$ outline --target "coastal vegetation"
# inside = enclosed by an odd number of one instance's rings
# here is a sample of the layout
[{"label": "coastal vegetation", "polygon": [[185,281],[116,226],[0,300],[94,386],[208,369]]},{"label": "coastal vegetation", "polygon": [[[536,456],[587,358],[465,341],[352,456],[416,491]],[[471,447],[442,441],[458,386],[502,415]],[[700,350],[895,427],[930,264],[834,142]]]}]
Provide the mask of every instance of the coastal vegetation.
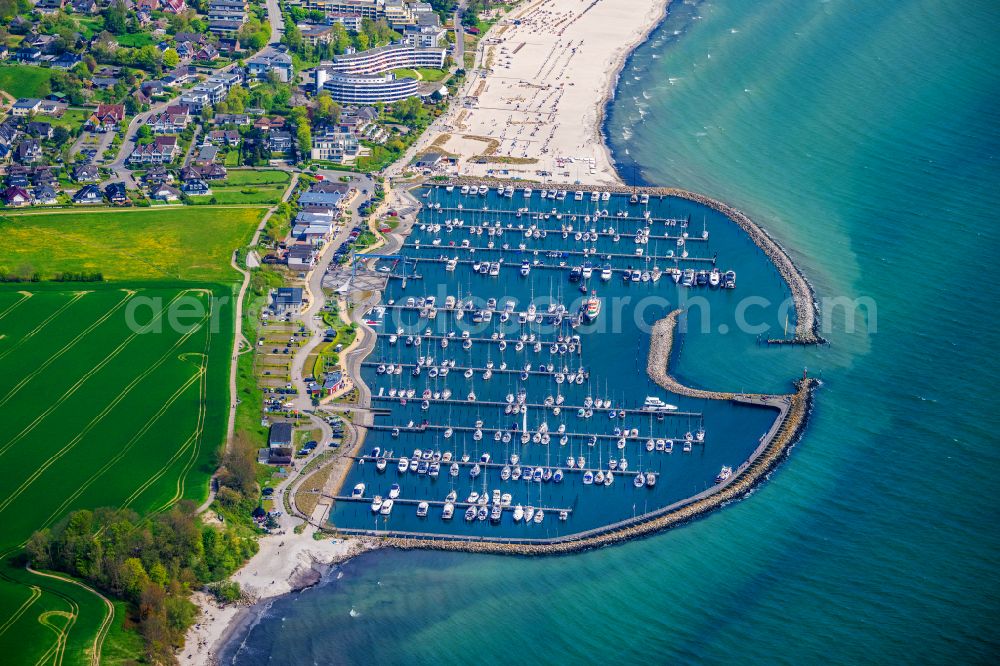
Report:
[{"label": "coastal vegetation", "polygon": [[[223,580],[258,550],[256,540],[200,524],[193,502],[183,501],[161,514],[146,520],[134,511],[110,509],[74,511],[54,526],[34,533],[25,547],[28,563],[35,569],[60,571],[86,581],[101,590],[127,601],[130,618],[143,638],[145,658],[152,663],[173,663],[175,649],[183,645],[184,634],[197,616],[197,608],[187,597],[191,588]],[[239,587],[229,584],[216,587],[221,598],[239,598]]]}]

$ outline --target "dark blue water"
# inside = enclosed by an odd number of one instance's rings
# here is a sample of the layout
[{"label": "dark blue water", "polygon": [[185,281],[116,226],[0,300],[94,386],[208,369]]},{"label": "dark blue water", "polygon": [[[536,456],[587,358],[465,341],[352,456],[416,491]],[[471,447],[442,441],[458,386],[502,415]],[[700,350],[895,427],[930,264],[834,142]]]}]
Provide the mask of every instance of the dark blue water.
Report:
[{"label": "dark blue water", "polygon": [[[651,324],[679,305],[691,311],[685,345],[725,330],[741,351],[755,348],[775,328],[777,308],[772,308],[769,326],[743,331],[737,318],[739,304],[751,298],[780,303],[787,298],[787,285],[734,222],[705,206],[669,196],[631,203],[625,194],[594,202],[589,192],[542,200],[540,192],[476,195],[434,186],[421,192],[424,207],[402,253],[416,263],[383,260],[384,269],[419,278],[389,280],[383,301],[389,308],[377,311],[379,339],[362,372],[377,407],[392,410],[366,438],[366,451],[391,451],[390,464],[381,473],[370,458],[352,468],[343,493],[363,483],[365,502],[338,501],[329,519],[338,528],[396,532],[539,539],[590,530],[662,509],[713,487],[722,466],[737,467],[749,458],[776,417],[775,409],[685,397],[662,391],[645,374]],[[449,298],[471,298],[475,308],[485,308],[492,297],[501,311],[509,301],[512,316],[475,324],[472,310],[439,310],[432,320],[416,306],[398,308],[430,295],[440,307]],[[545,314],[562,303],[572,316],[586,298],[580,285],[602,300],[601,315],[592,323],[571,327],[570,317],[520,322],[519,313],[533,305]],[[445,461],[440,476],[400,471],[391,459],[416,451],[450,452],[460,463],[452,476]],[[463,504],[474,492],[491,495],[493,490],[511,494],[510,510],[498,521],[465,521]],[[736,273],[737,288],[686,287],[664,273],[664,269],[706,271],[716,266]],[[628,468],[610,486],[586,483],[579,461],[593,473],[625,460]],[[423,517],[417,515],[417,501],[443,502],[453,489],[460,500],[454,519],[446,520],[437,504]],[[517,468],[563,469],[562,483],[517,479]],[[550,519],[539,524],[516,521],[513,510],[518,505],[546,508]],[[388,497],[393,483],[401,490],[390,516],[374,512],[370,498]],[[646,396],[656,396],[678,409],[659,418],[641,410]],[[597,271],[579,284],[569,281],[570,270],[586,263]],[[579,417],[586,400],[612,400],[612,407]],[[659,280],[625,281],[624,270],[654,272]],[[503,262],[497,277],[473,270],[479,262]],[[576,352],[560,353],[551,346],[560,339],[579,340]],[[520,414],[506,405],[523,390],[528,409]],[[486,454],[495,464],[472,476],[473,465]],[[636,472],[656,475],[656,485],[637,485]],[[435,376],[446,359],[457,363],[445,377]],[[416,378],[410,369],[421,359],[431,359]],[[650,229],[649,242],[636,242],[639,229]],[[422,405],[421,397],[446,396],[451,398]],[[396,364],[405,366],[398,375],[380,371]],[[511,479],[503,480],[501,465],[510,462]],[[388,398],[413,388],[410,399]],[[559,383],[555,374],[562,369],[570,379]],[[445,262],[451,258],[460,262],[450,271]],[[650,440],[670,441],[657,450]],[[529,275],[521,275],[522,262],[528,262]],[[610,417],[622,407],[634,411]],[[468,331],[468,350],[461,342]]]}]

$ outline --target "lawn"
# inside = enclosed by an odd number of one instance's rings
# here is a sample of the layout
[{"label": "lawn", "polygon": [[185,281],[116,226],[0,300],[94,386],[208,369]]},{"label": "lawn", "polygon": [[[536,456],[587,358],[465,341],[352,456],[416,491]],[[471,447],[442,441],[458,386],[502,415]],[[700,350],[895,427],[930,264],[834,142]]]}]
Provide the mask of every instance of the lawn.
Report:
[{"label": "lawn", "polygon": [[[290,180],[290,173],[280,170],[238,170],[234,169],[228,171],[226,179],[220,183],[226,185],[269,184],[278,184],[287,185]],[[213,183],[213,191],[216,186]]]},{"label": "lawn", "polygon": [[50,88],[51,70],[29,65],[1,65],[0,70],[0,88],[16,98],[29,97],[42,98],[51,92]]},{"label": "lawn", "polygon": [[230,265],[231,252],[247,243],[264,212],[264,208],[184,208],[160,209],[147,208],[57,212],[37,214],[10,214],[0,218],[0,272],[21,274],[40,273],[43,279],[50,279],[59,271],[90,273],[101,272],[106,280],[120,281],[161,279],[201,281],[232,281],[240,277]]},{"label": "lawn", "polygon": [[217,204],[275,204],[281,201],[286,185],[248,185],[225,187],[212,185],[212,196]]},{"label": "lawn", "polygon": [[85,121],[89,118],[90,111],[78,108],[69,108],[59,117],[43,115],[36,115],[33,120],[48,122],[54,127],[61,126],[71,131],[81,128]]},{"label": "lawn", "polygon": [[144,32],[139,32],[137,33],[128,33],[116,36],[116,40],[121,46],[132,47],[136,48],[154,44],[155,42],[151,34]]},{"label": "lawn", "polygon": [[50,283],[0,286],[0,371],[5,378],[0,399],[6,425],[0,438],[0,516],[5,528],[0,534],[0,650],[8,663],[90,663],[90,654],[109,628],[115,639],[105,642],[105,659],[118,661],[135,648],[134,635],[121,633],[122,605],[117,603],[113,622],[103,600],[80,586],[26,571],[11,560],[34,530],[54,524],[72,510],[110,506],[131,508],[143,514],[164,509],[182,497],[200,502],[206,497],[217,451],[225,439],[229,370],[232,335],[232,285],[158,282],[131,285],[105,284],[67,286]]}]

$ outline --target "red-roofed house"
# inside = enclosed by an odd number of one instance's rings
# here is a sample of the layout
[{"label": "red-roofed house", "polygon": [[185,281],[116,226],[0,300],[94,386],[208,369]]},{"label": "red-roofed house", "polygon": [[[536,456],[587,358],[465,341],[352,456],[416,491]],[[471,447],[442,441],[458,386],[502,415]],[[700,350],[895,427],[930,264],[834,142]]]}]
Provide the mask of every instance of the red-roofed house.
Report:
[{"label": "red-roofed house", "polygon": [[90,128],[96,131],[104,132],[116,130],[118,123],[122,122],[125,116],[124,105],[112,104],[99,104],[97,110],[92,114],[87,123]]}]

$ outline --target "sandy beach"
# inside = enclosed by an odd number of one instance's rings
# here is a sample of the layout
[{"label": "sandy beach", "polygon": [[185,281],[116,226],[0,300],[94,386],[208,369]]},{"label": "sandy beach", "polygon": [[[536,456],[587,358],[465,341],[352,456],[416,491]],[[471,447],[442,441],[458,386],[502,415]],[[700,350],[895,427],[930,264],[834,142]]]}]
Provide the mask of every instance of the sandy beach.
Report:
[{"label": "sandy beach", "polygon": [[483,38],[476,61],[460,97],[454,100],[449,112],[436,122],[420,140],[414,153],[437,151],[458,157],[457,173],[464,176],[514,178],[595,185],[620,183],[600,133],[604,108],[627,56],[660,21],[668,4],[666,0],[635,0],[626,4],[609,0],[540,0],[522,5],[500,20]]},{"label": "sandy beach", "polygon": [[313,538],[314,527],[309,525],[300,535],[290,533],[268,536],[261,539],[259,552],[240,570],[230,578],[239,583],[249,602],[243,605],[221,605],[204,592],[196,592],[191,599],[201,608],[201,617],[186,635],[185,646],[177,657],[182,664],[208,664],[217,663],[219,652],[231,635],[240,625],[239,619],[248,612],[250,602],[254,603],[302,589],[318,582],[324,570],[331,565],[343,562],[365,551],[378,547],[371,543],[357,539],[326,539],[319,541]]}]

